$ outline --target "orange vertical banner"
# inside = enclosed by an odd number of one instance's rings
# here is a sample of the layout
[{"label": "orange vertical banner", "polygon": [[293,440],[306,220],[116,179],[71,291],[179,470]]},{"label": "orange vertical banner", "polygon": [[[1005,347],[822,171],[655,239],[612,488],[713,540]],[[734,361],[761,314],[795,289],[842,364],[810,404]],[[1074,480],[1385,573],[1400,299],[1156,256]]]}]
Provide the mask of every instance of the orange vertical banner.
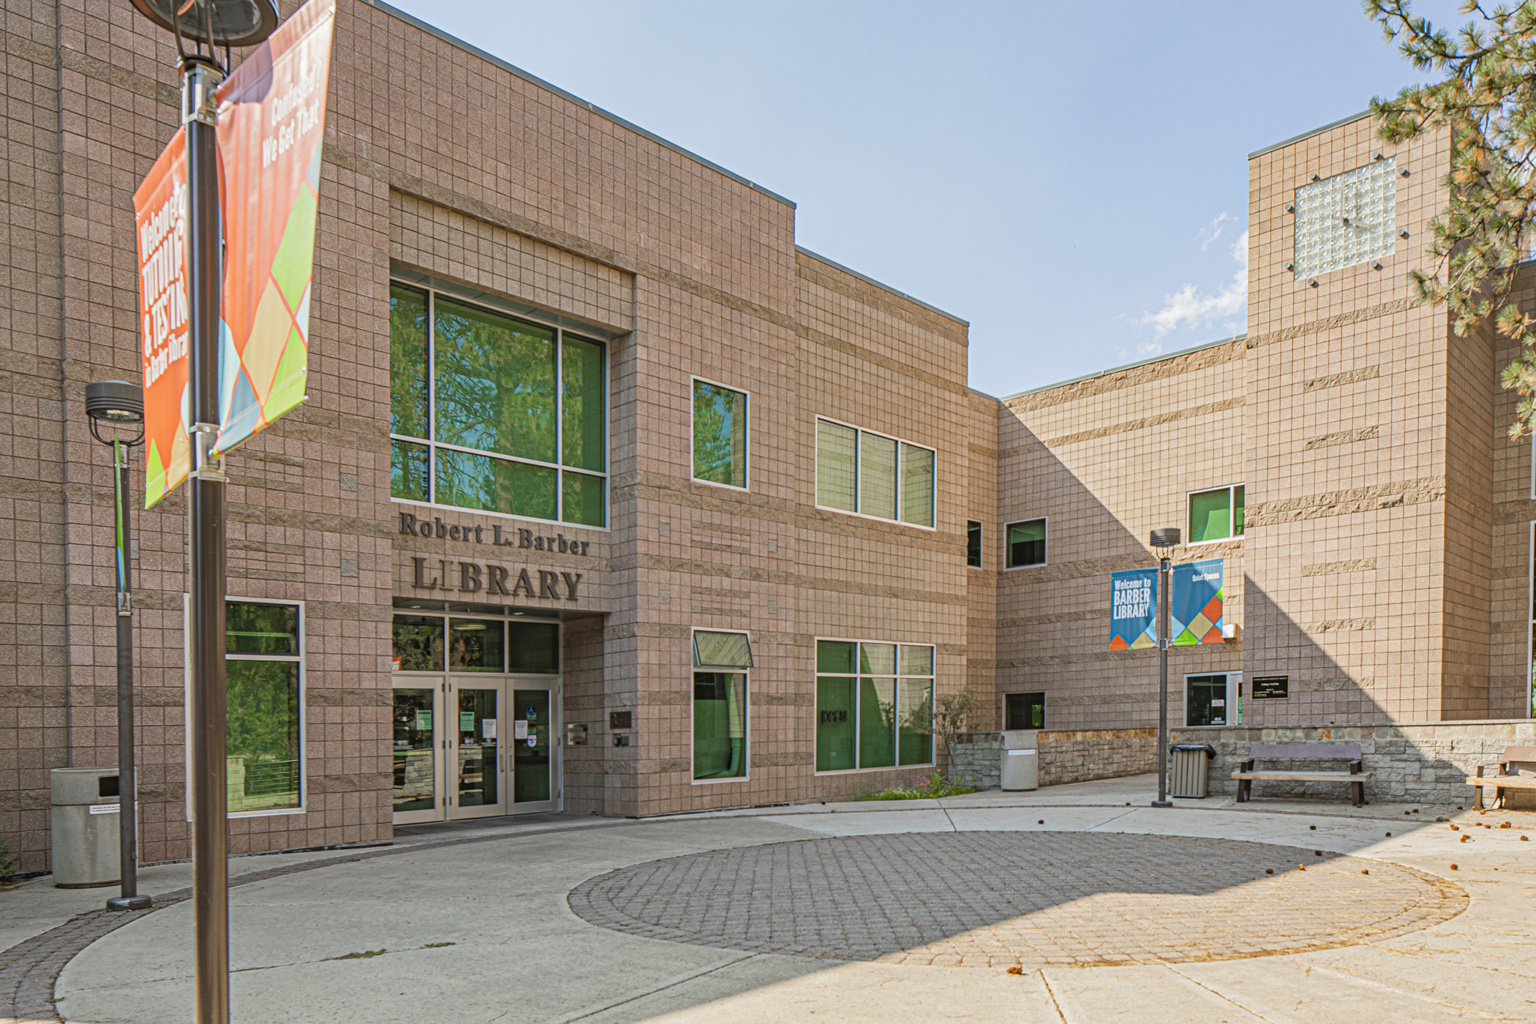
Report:
[{"label": "orange vertical banner", "polygon": [[134,195],[139,278],[139,313],[142,336],[142,361],[145,413],[146,507],[152,506],[186,480],[190,471],[189,314],[186,262],[187,177],[185,128],[178,130]]},{"label": "orange vertical banner", "polygon": [[216,451],[227,452],[305,400],[311,290],[320,167],[335,9],[333,0],[310,0],[243,62],[218,89],[218,125],[225,260],[220,329],[220,429],[215,442]]}]

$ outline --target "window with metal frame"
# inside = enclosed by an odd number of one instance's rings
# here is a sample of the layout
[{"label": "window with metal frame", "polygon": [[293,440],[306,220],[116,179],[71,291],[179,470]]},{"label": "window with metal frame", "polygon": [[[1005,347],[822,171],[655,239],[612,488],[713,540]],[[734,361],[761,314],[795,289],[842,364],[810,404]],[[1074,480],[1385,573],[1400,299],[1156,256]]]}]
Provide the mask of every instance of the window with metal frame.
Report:
[{"label": "window with metal frame", "polygon": [[817,640],[816,772],[825,772],[929,764],[933,762],[932,729],[935,673],[934,646],[842,640]]},{"label": "window with metal frame", "polygon": [[816,505],[820,507],[929,528],[935,524],[936,479],[936,450],[819,417],[816,421]]},{"label": "window with metal frame", "polygon": [[1244,533],[1245,485],[1240,484],[1188,493],[1188,528],[1186,543],[1196,544],[1241,537]]},{"label": "window with metal frame", "polygon": [[1042,565],[1047,563],[1047,518],[1041,518],[1007,524],[1004,528],[1005,534],[1005,567],[1009,569]]},{"label": "window with metal frame", "polygon": [[396,282],[390,288],[391,495],[395,499],[600,527],[607,525],[606,346],[568,331],[460,300],[452,294]]},{"label": "window with metal frame", "polygon": [[749,397],[747,393],[694,377],[693,383],[692,438],[693,479],[743,489],[748,488]]},{"label": "window with metal frame", "polygon": [[1046,692],[1027,692],[1005,694],[1005,729],[1010,730],[1036,730],[1046,728]]},{"label": "window with metal frame", "polygon": [[721,781],[746,778],[748,774],[748,733],[749,727],[748,672],[753,664],[749,635],[741,632],[697,630],[693,633],[694,692],[693,701],[693,777],[695,781]]},{"label": "window with metal frame", "polygon": [[304,751],[302,686],[304,661],[300,605],[231,599],[226,602],[226,654],[227,808],[229,815],[291,811],[302,809]]},{"label": "window with metal frame", "polygon": [[977,521],[967,521],[967,567],[982,567],[982,523]]}]

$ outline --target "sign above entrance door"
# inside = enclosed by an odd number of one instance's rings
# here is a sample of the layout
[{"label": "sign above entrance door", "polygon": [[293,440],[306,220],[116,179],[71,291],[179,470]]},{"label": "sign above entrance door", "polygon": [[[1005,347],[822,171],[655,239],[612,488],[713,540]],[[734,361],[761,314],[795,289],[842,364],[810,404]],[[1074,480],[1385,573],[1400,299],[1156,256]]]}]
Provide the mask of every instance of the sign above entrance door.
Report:
[{"label": "sign above entrance door", "polygon": [[471,525],[449,524],[435,515],[430,522],[411,513],[401,512],[399,533],[404,535],[533,550],[587,556],[590,542],[566,538],[562,532],[552,536],[536,535],[531,528],[505,528],[493,523],[488,529],[484,524]]}]

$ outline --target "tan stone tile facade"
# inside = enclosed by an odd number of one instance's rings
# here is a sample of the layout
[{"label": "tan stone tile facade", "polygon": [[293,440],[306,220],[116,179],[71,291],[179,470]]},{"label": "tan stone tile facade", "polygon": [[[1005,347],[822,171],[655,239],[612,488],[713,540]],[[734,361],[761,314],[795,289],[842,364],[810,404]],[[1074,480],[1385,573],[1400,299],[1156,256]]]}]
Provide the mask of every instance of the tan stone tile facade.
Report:
[{"label": "tan stone tile facade", "polygon": [[[1050,729],[1144,731],[1155,718],[1156,655],[1107,651],[1108,573],[1149,563],[1148,530],[1185,523],[1187,491],[1246,484],[1246,536],[1176,550],[1175,560],[1224,557],[1227,618],[1246,627],[1232,642],[1173,652],[1174,720],[1181,723],[1184,673],[1289,674],[1291,700],[1246,707],[1245,724],[1292,724],[1524,714],[1530,617],[1531,450],[1499,438],[1513,405],[1492,379],[1510,346],[1449,336],[1442,311],[1414,307],[1402,276],[1440,202],[1443,139],[1400,149],[1397,221],[1411,235],[1378,270],[1351,266],[1308,283],[1281,269],[1292,244],[1283,205],[1300,184],[1371,160],[1370,126],[1354,121],[1252,159],[1251,307],[1247,337],[1000,401],[967,389],[967,324],[796,246],[794,204],[407,17],[365,0],[340,2],[322,174],[308,403],[230,457],[229,595],[304,604],[303,812],[232,819],[232,853],[385,840],[393,831],[392,618],[423,603],[492,606],[563,623],[555,725],[586,726],[588,743],[554,751],[556,796],[566,811],[629,815],[840,797],[906,780],[925,766],[817,773],[817,638],[934,645],[939,693],[974,686],[1001,720],[1005,693],[1045,690]],[[8,3],[5,241],[0,337],[8,358],[0,411],[0,836],[36,871],[48,864],[48,769],[115,762],[116,752],[110,470],[80,411],[86,382],[138,374],[130,195],[177,123],[172,44],[123,5]],[[389,287],[407,280],[604,341],[607,361],[607,526],[579,526],[391,500]],[[184,681],[185,504],[179,495],[135,516],[137,668],[143,860],[186,856]],[[818,416],[933,450],[936,477],[933,527],[818,507]],[[749,633],[746,778],[695,781],[693,631]],[[748,486],[725,487],[692,478],[693,379],[749,395]],[[1047,564],[1005,569],[1005,524],[1047,518]],[[531,593],[497,593],[487,581],[528,570]],[[982,524],[982,565],[966,566],[967,523]]]}]

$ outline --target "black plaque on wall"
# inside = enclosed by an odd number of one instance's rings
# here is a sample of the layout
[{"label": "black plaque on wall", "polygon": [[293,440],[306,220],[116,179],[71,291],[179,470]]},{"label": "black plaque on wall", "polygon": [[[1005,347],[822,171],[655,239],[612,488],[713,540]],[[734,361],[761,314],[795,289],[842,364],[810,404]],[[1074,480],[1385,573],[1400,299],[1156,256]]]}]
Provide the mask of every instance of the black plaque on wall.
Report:
[{"label": "black plaque on wall", "polygon": [[1289,699],[1289,676],[1281,676],[1257,676],[1252,679],[1251,698],[1255,700],[1278,699]]}]

